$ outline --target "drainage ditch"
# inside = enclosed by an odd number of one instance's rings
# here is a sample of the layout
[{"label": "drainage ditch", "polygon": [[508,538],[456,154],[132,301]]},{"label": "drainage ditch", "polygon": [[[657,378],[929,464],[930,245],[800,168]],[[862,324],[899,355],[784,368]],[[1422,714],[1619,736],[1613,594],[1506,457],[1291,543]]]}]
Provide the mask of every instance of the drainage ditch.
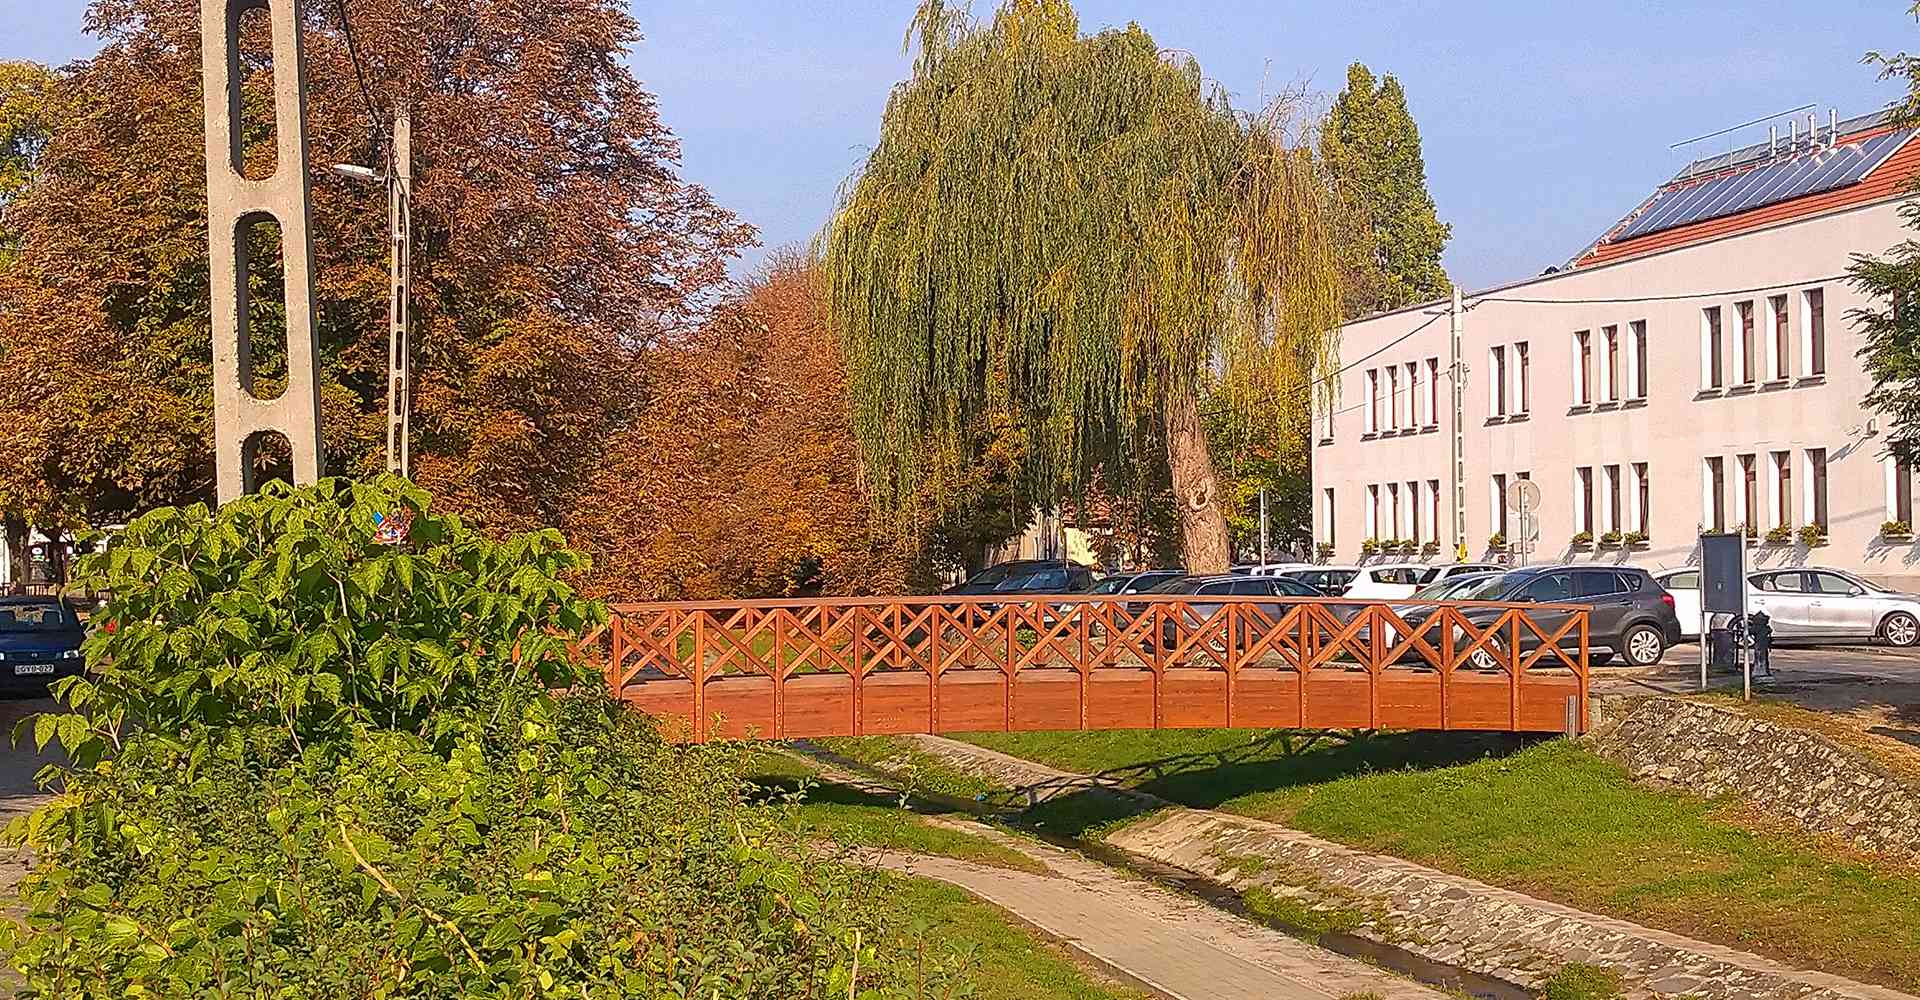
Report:
[{"label": "drainage ditch", "polygon": [[[1020,811],[996,809],[986,803],[926,790],[913,790],[906,799],[906,808],[925,815],[960,813],[1015,828],[1040,841],[1137,878],[1187,895],[1222,911],[1307,942],[1328,951],[1361,960],[1436,989],[1487,1000],[1537,1000],[1539,993],[1511,982],[1433,960],[1391,944],[1341,931],[1319,931],[1290,924],[1252,910],[1238,891],[1204,876],[1138,857],[1101,842],[1062,835],[1031,825]],[[876,767],[803,743],[803,752],[848,772],[897,789],[897,777]]]}]

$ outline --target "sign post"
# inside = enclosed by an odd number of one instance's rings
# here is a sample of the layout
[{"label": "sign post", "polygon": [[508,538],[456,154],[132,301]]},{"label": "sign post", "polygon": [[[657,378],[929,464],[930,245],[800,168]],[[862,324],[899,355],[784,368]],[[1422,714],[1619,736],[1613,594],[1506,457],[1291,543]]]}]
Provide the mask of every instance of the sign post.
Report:
[{"label": "sign post", "polygon": [[[1700,536],[1701,556],[1701,687],[1703,691],[1708,685],[1708,651],[1713,614],[1729,614],[1743,619],[1746,612],[1746,542],[1743,532],[1726,533],[1704,533]],[[1750,673],[1748,679],[1748,693],[1750,697]]]},{"label": "sign post", "polygon": [[1517,514],[1515,538],[1508,540],[1509,551],[1516,556],[1518,566],[1525,566],[1538,534],[1538,522],[1537,515],[1542,499],[1540,487],[1531,480],[1521,479],[1512,482],[1507,486],[1505,501],[1510,509]]}]

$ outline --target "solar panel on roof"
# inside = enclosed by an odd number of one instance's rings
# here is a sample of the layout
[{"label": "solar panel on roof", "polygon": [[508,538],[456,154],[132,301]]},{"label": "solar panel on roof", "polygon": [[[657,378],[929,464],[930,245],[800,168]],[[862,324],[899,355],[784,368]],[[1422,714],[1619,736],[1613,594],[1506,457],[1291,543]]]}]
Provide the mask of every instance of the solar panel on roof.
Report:
[{"label": "solar panel on roof", "polygon": [[1908,140],[1915,132],[1910,129],[1891,132],[1859,142],[1756,167],[1733,175],[1661,192],[1614,240],[1626,240],[1696,222],[1728,216],[1762,206],[1856,184]]}]

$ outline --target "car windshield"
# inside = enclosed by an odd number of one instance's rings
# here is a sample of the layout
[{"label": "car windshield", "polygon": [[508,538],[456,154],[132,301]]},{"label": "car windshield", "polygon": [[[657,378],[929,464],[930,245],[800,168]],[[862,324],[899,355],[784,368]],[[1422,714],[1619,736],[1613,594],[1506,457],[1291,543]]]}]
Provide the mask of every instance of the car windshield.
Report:
[{"label": "car windshield", "polygon": [[1509,587],[1511,582],[1506,573],[1483,580],[1476,580],[1459,592],[1451,595],[1450,600],[1471,601],[1487,601],[1499,599]]},{"label": "car windshield", "polygon": [[78,619],[71,610],[54,601],[45,603],[17,604],[0,607],[0,632],[23,632],[73,630],[79,627]]},{"label": "car windshield", "polygon": [[1117,594],[1132,578],[1127,576],[1116,576],[1104,579],[1100,581],[1086,592],[1091,595]]},{"label": "car windshield", "polygon": [[1182,594],[1193,593],[1198,584],[1192,577],[1178,577],[1153,587],[1147,592],[1161,594]]},{"label": "car windshield", "polygon": [[1434,582],[1422,587],[1412,595],[1414,599],[1427,600],[1446,600],[1451,594],[1468,589],[1479,582],[1477,579],[1455,577]]}]

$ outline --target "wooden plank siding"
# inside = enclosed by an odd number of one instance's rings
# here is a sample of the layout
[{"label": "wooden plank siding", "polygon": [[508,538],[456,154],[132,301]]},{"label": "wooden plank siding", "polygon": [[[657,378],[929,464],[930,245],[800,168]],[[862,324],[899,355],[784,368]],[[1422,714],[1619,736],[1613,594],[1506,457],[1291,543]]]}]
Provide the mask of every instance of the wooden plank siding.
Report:
[{"label": "wooden plank siding", "polygon": [[610,690],[685,741],[951,732],[1225,727],[1560,732],[1585,726],[1589,676],[1588,611],[1581,606],[1400,602],[1366,604],[1334,599],[1134,595],[1126,597],[947,597],[679,603],[615,606],[609,623],[581,643],[581,654],[605,673]]}]

